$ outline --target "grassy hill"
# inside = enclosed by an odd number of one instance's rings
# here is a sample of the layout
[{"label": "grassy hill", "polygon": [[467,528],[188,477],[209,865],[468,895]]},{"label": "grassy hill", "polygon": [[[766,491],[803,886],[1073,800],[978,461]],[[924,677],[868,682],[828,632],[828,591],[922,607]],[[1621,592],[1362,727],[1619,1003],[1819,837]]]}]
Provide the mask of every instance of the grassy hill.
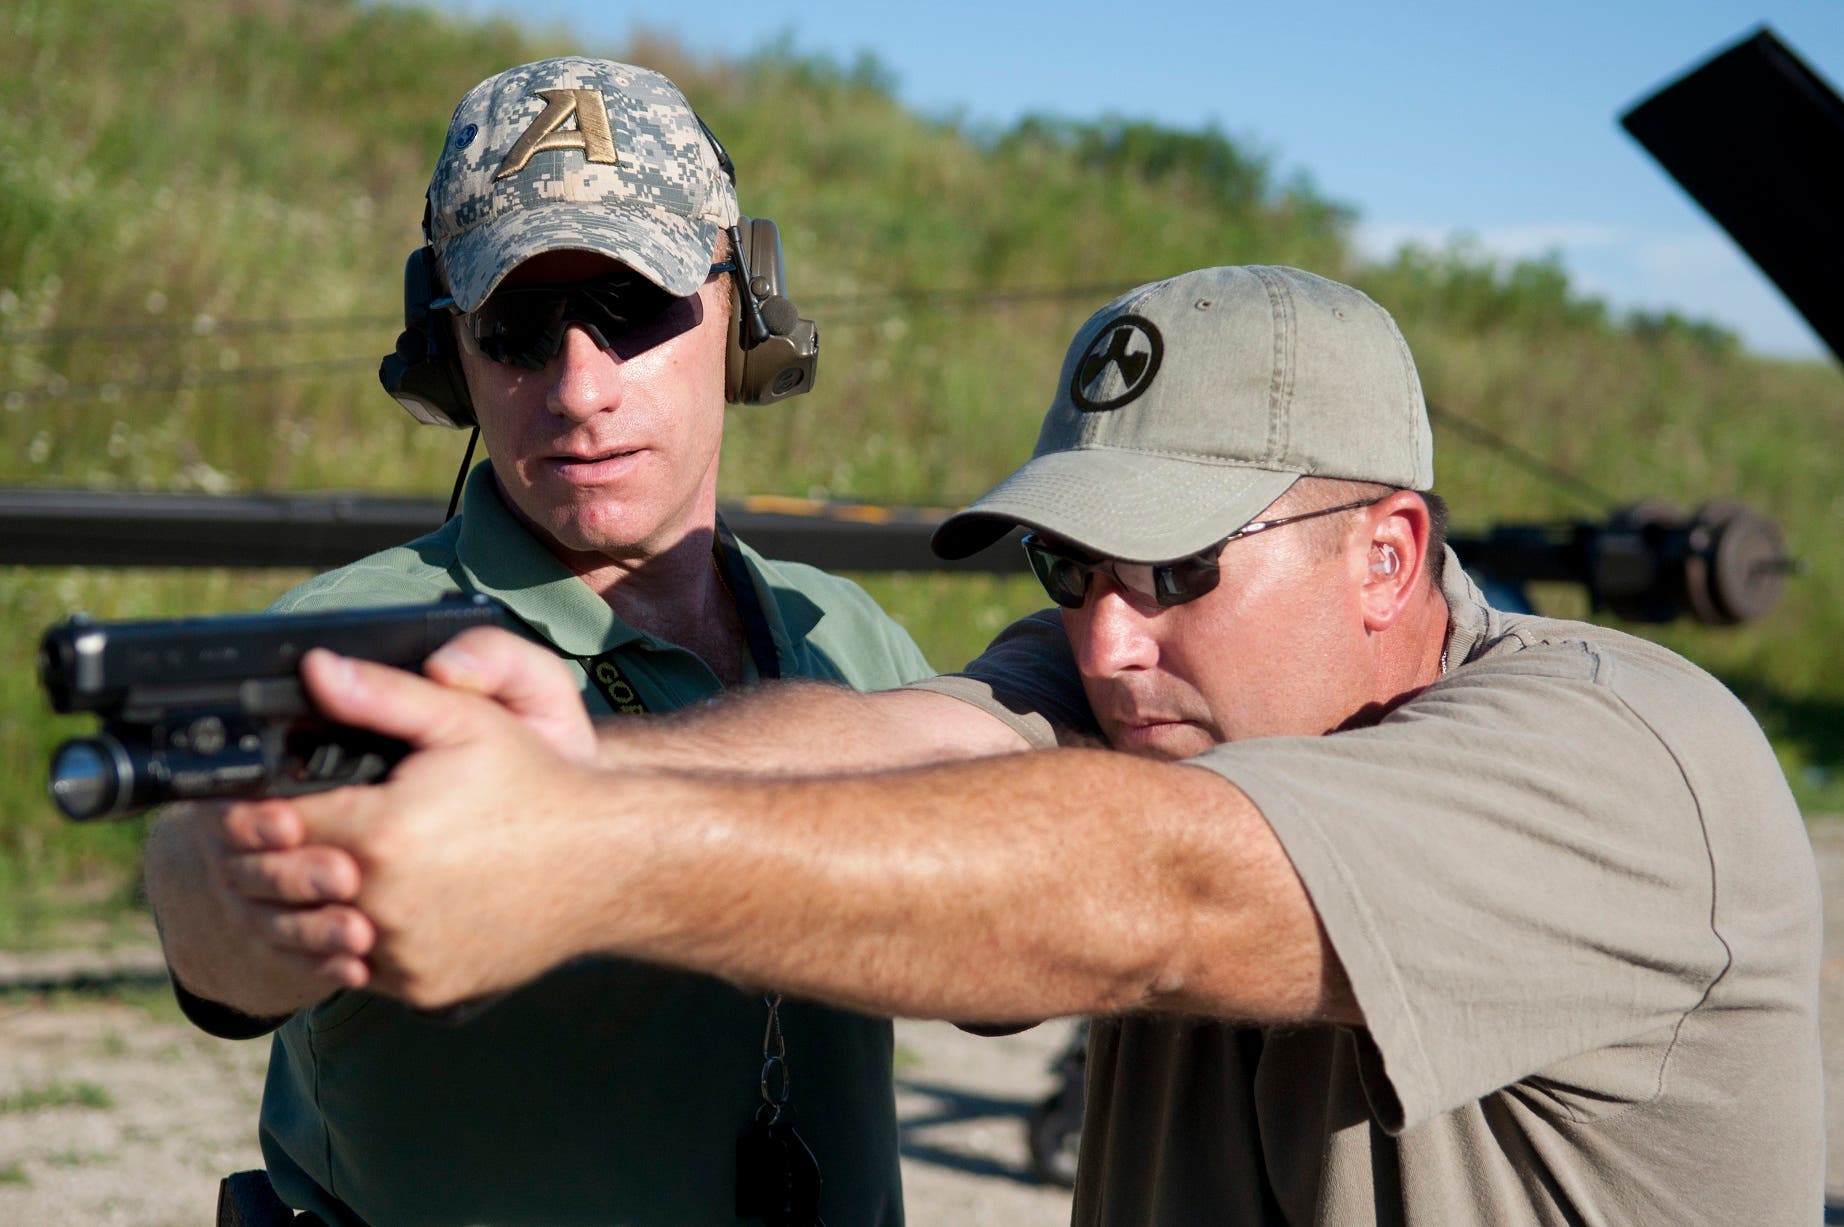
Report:
[{"label": "grassy hill", "polygon": [[[406,7],[304,0],[17,0],[0,15],[0,485],[151,489],[447,491],[463,438],[415,425],[378,390],[372,371],[396,334],[403,257],[418,240],[419,199],[454,100],[491,71],[542,55],[581,49],[647,63],[674,76],[736,156],[744,210],[781,221],[795,300],[825,328],[821,389],[784,407],[735,411],[726,458],[726,494],[779,492],[947,505],[974,496],[1027,452],[1069,334],[1117,289],[1207,263],[1287,262],[1357,282],[1394,311],[1417,354],[1430,399],[1621,500],[1739,497],[1780,517],[1808,568],[1771,620],[1743,631],[1649,630],[1729,679],[1774,734],[1793,783],[1809,806],[1844,811],[1844,558],[1829,539],[1843,520],[1832,440],[1844,433],[1844,382],[1835,366],[1752,358],[1717,328],[1676,319],[1617,319],[1544,262],[1501,267],[1465,250],[1407,252],[1386,266],[1364,267],[1347,239],[1353,212],[1213,130],[1179,131],[1129,119],[1032,118],[1004,131],[971,131],[904,111],[876,67],[768,53],[740,62],[695,61],[671,46],[587,47]],[[75,725],[43,717],[29,666],[38,629],[76,607],[113,617],[259,607],[298,575],[0,570],[0,902],[0,941],[40,927],[70,880],[124,881],[139,827],[74,832],[56,822],[38,794],[46,750]],[[956,665],[1034,596],[1024,583],[918,576],[869,581],[942,666]],[[1437,425],[1438,480],[1463,527],[1582,513],[1574,495]],[[987,299],[980,287],[1059,290]],[[1552,609],[1580,613],[1578,595],[1556,592]]]}]

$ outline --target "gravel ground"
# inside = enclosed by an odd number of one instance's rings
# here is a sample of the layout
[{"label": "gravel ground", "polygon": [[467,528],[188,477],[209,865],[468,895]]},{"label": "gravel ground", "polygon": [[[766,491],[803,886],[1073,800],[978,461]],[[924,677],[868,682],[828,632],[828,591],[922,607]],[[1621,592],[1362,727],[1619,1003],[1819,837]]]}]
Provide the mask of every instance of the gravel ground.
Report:
[{"label": "gravel ground", "polygon": [[[261,1166],[254,1130],[269,1043],[216,1041],[193,1030],[173,1008],[156,949],[142,946],[104,956],[82,951],[36,958],[0,955],[0,983],[109,982],[109,992],[15,989],[0,997],[0,1223],[10,1227],[200,1227],[213,1221],[217,1181],[228,1172]],[[1068,1023],[1054,1023],[1017,1036],[981,1040],[941,1023],[898,1023],[898,1087],[906,1203],[914,1227],[1063,1227],[1069,1221],[1069,1193],[1033,1182],[1027,1164],[1023,1114],[1054,1088],[1050,1066],[1068,1036]]]},{"label": "gravel ground", "polygon": [[[212,1222],[216,1182],[225,1173],[260,1164],[253,1131],[268,1044],[216,1042],[194,1031],[180,1018],[160,977],[157,952],[142,943],[106,955],[88,951],[33,957],[0,955],[0,984],[20,985],[0,997],[0,1224],[28,1227],[73,1224],[196,1227]],[[1068,1222],[1069,1194],[1033,1183],[1027,1168],[1023,1114],[1054,1086],[1050,1068],[1069,1031],[1056,1023],[1013,1037],[981,1040],[937,1023],[898,1023],[898,1081],[906,1201],[914,1227],[1057,1227]],[[1811,825],[1826,899],[1826,954],[1822,971],[1830,1186],[1833,1197],[1844,1198],[1844,819]],[[34,991],[42,984],[109,981],[110,991]],[[1827,1221],[1844,1223],[1843,1208],[1827,1214]]]}]

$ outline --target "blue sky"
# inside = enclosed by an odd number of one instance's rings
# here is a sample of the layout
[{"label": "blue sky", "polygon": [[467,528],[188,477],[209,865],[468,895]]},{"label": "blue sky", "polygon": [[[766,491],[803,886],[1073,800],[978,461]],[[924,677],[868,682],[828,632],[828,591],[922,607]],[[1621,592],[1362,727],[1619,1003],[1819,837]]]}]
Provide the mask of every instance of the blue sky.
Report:
[{"label": "blue sky", "polygon": [[1438,242],[1465,234],[1486,250],[1511,257],[1558,253],[1580,287],[1624,307],[1671,308],[1733,326],[1755,350],[1798,357],[1823,353],[1818,340],[1728,239],[1616,125],[1621,110],[1765,21],[1835,88],[1844,77],[1844,0],[1744,4],[1697,0],[1499,5],[1358,2],[1243,5],[1229,0],[1073,0],[1053,5],[940,1],[909,6],[810,0],[798,6],[721,3],[670,7],[608,0],[441,0],[450,9],[570,28],[593,50],[617,49],[636,28],[670,36],[694,52],[740,55],[785,37],[798,49],[849,60],[867,49],[896,76],[899,96],[919,112],[1003,124],[1030,110],[1080,117],[1123,113],[1192,128],[1210,123],[1270,154],[1284,173],[1303,172],[1327,195],[1357,207],[1363,248],[1383,255],[1404,239]]}]

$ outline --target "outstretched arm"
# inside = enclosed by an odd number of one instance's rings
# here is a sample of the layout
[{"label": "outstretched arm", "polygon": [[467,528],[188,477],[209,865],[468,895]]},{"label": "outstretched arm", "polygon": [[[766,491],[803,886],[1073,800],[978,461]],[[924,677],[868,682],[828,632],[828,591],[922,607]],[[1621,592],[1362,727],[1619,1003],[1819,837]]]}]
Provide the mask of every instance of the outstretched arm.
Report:
[{"label": "outstretched arm", "polygon": [[[1022,736],[978,709],[942,695],[901,690],[870,695],[818,683],[783,683],[674,716],[610,718],[597,731],[584,711],[575,680],[556,655],[501,630],[479,629],[461,635],[426,661],[426,674],[449,688],[488,695],[561,757],[625,772],[663,768],[725,774],[788,775],[872,770],[911,763],[985,755],[1026,748]],[[149,895],[176,980],[194,995],[255,1016],[276,1016],[319,1001],[337,989],[364,987],[373,928],[349,903],[359,890],[360,864],[342,849],[306,842],[298,820],[288,809],[238,811],[229,821],[223,810],[195,808],[166,815],[150,835],[146,874]]]},{"label": "outstretched arm", "polygon": [[843,686],[809,681],[774,682],[682,712],[647,717],[606,717],[589,734],[575,685],[551,653],[508,632],[491,628],[468,631],[429,658],[424,671],[447,686],[489,696],[510,707],[567,756],[579,757],[587,738],[594,737],[596,761],[613,770],[649,769],[780,777],[868,771],[1020,751],[1028,748],[1022,735],[980,709],[938,694],[904,689],[865,694]]},{"label": "outstretched arm", "polygon": [[837,685],[804,681],[773,682],[713,704],[635,723],[616,717],[600,722],[598,762],[609,769],[646,769],[775,778],[858,773],[1018,752],[1031,748],[1017,732],[980,709],[944,695],[915,689],[862,693]]},{"label": "outstretched arm", "polygon": [[334,717],[374,726],[423,746],[382,785],[259,806],[300,816],[314,841],[349,847],[364,873],[358,904],[376,925],[380,943],[370,962],[378,987],[430,1007],[516,984],[582,952],[607,951],[685,966],[863,1009],[898,1014],[1002,1020],[1130,1007],[1166,1008],[1243,1019],[1355,1018],[1348,991],[1302,886],[1260,813],[1235,786],[1206,771],[1099,751],[1055,751],[869,775],[751,782],[612,772],[564,761],[494,704],[458,697],[411,675],[316,655],[304,671],[316,699]]}]

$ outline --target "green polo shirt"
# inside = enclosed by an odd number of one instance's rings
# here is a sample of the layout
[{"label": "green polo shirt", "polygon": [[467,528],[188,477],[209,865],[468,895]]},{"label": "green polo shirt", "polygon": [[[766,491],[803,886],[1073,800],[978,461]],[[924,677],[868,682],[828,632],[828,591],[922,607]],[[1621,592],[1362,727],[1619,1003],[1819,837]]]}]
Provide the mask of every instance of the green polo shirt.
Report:
[{"label": "green polo shirt", "polygon": [[[734,1223],[734,1145],[759,1100],[765,1008],[760,995],[711,978],[613,958],[585,958],[561,967],[458,1024],[425,1017],[388,998],[350,991],[291,1018],[276,1035],[261,1115],[261,1141],[272,1180],[286,1201],[335,1223],[686,1225]],[[427,536],[316,578],[285,595],[273,608],[283,612],[427,601],[457,589],[495,596],[538,638],[574,659],[609,653],[654,711],[678,708],[716,696],[721,685],[700,657],[625,624],[511,515],[483,463],[470,476],[461,516]],[[898,1225],[902,1214],[888,1021],[792,1000],[782,1007],[796,1125],[822,1165],[822,1217],[840,1225]],[[895,687],[931,673],[912,640],[853,583],[803,565],[767,561],[743,549],[770,625],[783,675],[833,680],[866,690]],[[611,708],[583,673],[584,702],[598,715]]]}]

